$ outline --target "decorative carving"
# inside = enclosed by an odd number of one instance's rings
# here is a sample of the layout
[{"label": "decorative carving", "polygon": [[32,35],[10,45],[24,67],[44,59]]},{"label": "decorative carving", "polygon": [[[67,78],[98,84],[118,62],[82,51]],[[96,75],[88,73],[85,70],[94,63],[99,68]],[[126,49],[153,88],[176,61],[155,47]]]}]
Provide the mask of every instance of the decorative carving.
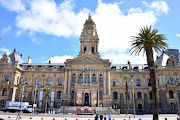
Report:
[{"label": "decorative carving", "polygon": [[81,60],[74,61],[74,63],[102,63],[104,62],[94,59],[93,59],[89,57],[85,57],[84,59],[79,59]]}]

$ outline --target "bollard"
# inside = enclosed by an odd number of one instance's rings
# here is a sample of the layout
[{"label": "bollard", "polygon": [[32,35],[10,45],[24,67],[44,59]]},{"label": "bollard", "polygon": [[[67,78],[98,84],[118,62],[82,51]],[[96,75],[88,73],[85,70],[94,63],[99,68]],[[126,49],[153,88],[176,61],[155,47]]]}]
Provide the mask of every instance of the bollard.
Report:
[{"label": "bollard", "polygon": [[43,120],[43,118],[40,119]]},{"label": "bollard", "polygon": [[32,117],[29,118],[32,119]]},{"label": "bollard", "polygon": [[55,120],[55,118],[52,119]]},{"label": "bollard", "polygon": [[167,120],[167,118],[164,119]]},{"label": "bollard", "polygon": [[78,120],[77,118],[76,120]]},{"label": "bollard", "polygon": [[9,115],[8,118],[11,118]]},{"label": "bollard", "polygon": [[65,120],[67,120],[66,117]]},{"label": "bollard", "polygon": [[176,119],[179,120],[179,118]]},{"label": "bollard", "polygon": [[140,118],[139,120],[141,120]]}]

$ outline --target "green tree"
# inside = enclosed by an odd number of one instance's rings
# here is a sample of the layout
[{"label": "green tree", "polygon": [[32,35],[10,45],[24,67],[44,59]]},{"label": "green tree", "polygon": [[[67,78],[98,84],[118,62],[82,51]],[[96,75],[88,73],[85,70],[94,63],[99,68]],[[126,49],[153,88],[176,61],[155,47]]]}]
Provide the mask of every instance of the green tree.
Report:
[{"label": "green tree", "polygon": [[128,75],[124,75],[126,76],[123,76],[123,78],[125,82],[126,90],[125,95],[126,93],[126,114],[128,114],[128,107],[127,103],[128,93],[128,85],[131,79],[132,78]]},{"label": "green tree", "polygon": [[146,54],[147,62],[150,73],[150,81],[152,89],[153,105],[153,120],[158,120],[158,114],[157,99],[156,95],[157,91],[156,84],[155,70],[155,66],[153,56],[153,50],[158,53],[159,52],[163,51],[161,50],[166,50],[166,49],[168,46],[168,44],[163,40],[167,40],[164,34],[158,34],[158,29],[153,29],[152,31],[152,26],[145,26],[140,29],[138,34],[136,35],[138,36],[132,36],[131,50],[131,54],[139,55],[140,52],[143,51],[143,55]]},{"label": "green tree", "polygon": [[[17,83],[17,85],[16,85],[18,88],[18,95],[21,95],[20,93],[20,89],[24,86],[23,85],[22,83]],[[20,96],[18,98],[19,103],[20,101]]]},{"label": "green tree", "polygon": [[50,88],[46,86],[46,87],[43,88],[43,90],[45,93],[45,97],[46,101],[45,106],[45,112],[47,112],[47,97],[49,92],[51,92],[51,89]]}]

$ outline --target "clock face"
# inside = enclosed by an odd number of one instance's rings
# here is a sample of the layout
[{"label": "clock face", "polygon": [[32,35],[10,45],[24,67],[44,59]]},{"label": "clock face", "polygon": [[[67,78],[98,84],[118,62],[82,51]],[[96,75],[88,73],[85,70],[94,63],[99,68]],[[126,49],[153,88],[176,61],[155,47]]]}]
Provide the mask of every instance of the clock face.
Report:
[{"label": "clock face", "polygon": [[88,28],[87,33],[92,33],[92,31],[93,30],[89,29]]}]

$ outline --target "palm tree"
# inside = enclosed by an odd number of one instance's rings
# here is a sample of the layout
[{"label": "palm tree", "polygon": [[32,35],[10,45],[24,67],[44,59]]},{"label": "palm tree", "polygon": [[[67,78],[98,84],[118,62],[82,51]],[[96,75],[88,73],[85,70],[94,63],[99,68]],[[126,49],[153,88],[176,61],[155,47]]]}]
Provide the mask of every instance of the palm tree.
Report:
[{"label": "palm tree", "polygon": [[46,101],[45,106],[46,104],[45,108],[45,112],[47,112],[47,97],[49,92],[51,92],[51,89],[50,88],[46,86],[46,87],[43,88],[43,90],[45,93],[45,97]]},{"label": "palm tree", "polygon": [[132,36],[133,41],[132,39],[131,43],[132,41],[131,48],[131,54],[139,55],[139,54],[143,49],[143,56],[145,52],[146,54],[148,66],[150,73],[150,81],[152,89],[153,105],[153,120],[158,120],[158,116],[157,99],[156,95],[157,91],[156,84],[155,70],[155,66],[153,56],[153,50],[158,53],[159,52],[162,50],[166,50],[166,49],[168,46],[168,44],[162,40],[167,40],[164,34],[156,34],[158,33],[158,29],[153,29],[152,31],[152,26],[145,26],[143,27],[142,27],[137,35],[138,36]]},{"label": "palm tree", "polygon": [[[21,83],[17,83],[17,85],[16,85],[18,88],[18,95],[20,95],[20,90],[23,86],[23,84]],[[18,97],[18,101],[20,102],[20,97]]]},{"label": "palm tree", "polygon": [[127,104],[128,92],[128,83],[130,82],[131,78],[129,75],[125,75],[124,77],[123,75],[123,78],[125,82],[126,90],[126,94],[125,92],[126,96],[126,114],[128,114],[128,108]]}]

